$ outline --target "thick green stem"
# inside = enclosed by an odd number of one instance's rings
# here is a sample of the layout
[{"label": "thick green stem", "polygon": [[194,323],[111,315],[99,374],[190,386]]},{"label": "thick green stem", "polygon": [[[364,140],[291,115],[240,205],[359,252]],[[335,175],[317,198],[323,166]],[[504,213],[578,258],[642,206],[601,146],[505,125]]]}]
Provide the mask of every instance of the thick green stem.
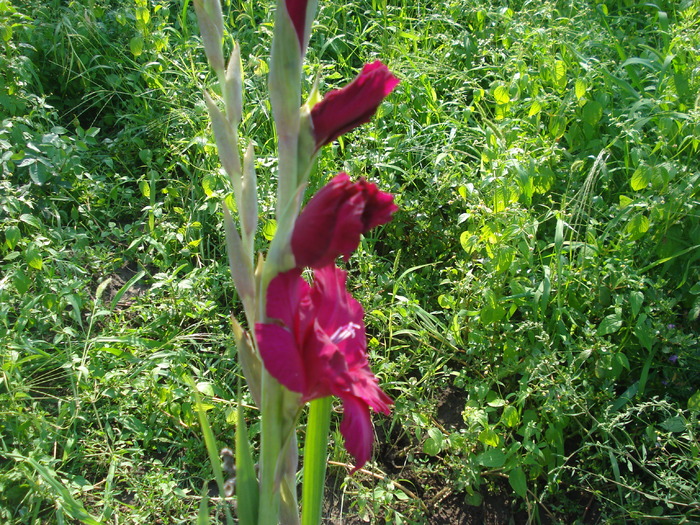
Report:
[{"label": "thick green stem", "polygon": [[279,170],[278,177],[278,198],[277,215],[278,227],[284,218],[283,216],[286,209],[294,198],[297,188],[297,170],[298,128],[298,120],[296,121],[297,127],[291,134],[288,130],[278,129],[279,142],[278,147]]},{"label": "thick green stem", "polygon": [[302,492],[302,525],[319,525],[321,521],[322,504],[325,484],[325,476],[327,460],[327,449],[331,409],[331,396],[311,401],[307,427],[304,454],[304,474]]}]

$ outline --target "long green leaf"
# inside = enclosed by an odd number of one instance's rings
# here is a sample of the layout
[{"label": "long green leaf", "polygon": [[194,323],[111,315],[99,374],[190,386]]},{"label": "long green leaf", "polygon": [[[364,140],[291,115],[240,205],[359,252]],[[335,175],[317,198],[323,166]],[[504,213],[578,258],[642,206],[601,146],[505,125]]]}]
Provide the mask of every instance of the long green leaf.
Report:
[{"label": "long green leaf", "polygon": [[247,428],[240,399],[240,391],[238,397],[236,432],[236,484],[239,524],[244,525],[256,525],[258,520],[259,486],[251,451]]},{"label": "long green leaf", "polygon": [[330,422],[331,404],[331,396],[311,401],[306,434],[306,439],[304,449],[304,472],[302,492],[302,525],[320,525],[325,483],[325,476],[327,460],[327,446]]},{"label": "long green leaf", "polygon": [[209,500],[206,482],[203,488],[202,493],[198,515],[197,521],[197,525],[211,525],[209,506],[208,504]]},{"label": "long green leaf", "polygon": [[146,272],[142,269],[129,279],[118,291],[113,298],[110,303],[110,310],[114,310],[120,300],[124,294],[140,280],[145,276]]}]

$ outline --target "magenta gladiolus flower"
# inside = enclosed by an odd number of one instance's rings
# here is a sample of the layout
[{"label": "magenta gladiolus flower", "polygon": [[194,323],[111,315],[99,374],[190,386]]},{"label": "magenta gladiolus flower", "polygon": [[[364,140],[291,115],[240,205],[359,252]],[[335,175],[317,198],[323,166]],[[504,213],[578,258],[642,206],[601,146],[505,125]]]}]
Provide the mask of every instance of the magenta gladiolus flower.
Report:
[{"label": "magenta gladiolus flower", "polygon": [[268,286],[266,312],[270,322],[256,324],[256,336],[262,360],[268,372],[289,390],[302,394],[302,402],[334,395],[343,400],[344,414],[340,428],[348,451],[355,459],[355,471],[370,459],[373,434],[369,408],[389,415],[392,400],[378,387],[378,381],[369,368],[366,352],[366,340],[362,306],[346,291],[346,273],[332,265],[314,271],[314,282],[310,286],[301,276],[301,269],[296,269],[277,275]]},{"label": "magenta gladiolus flower", "polygon": [[299,45],[303,46],[304,39],[307,8],[308,0],[286,0],[285,2],[286,8],[298,37]]},{"label": "magenta gladiolus flower", "polygon": [[341,135],[369,121],[382,101],[400,82],[379,60],[364,66],[362,71],[351,83],[344,87],[327,93],[323,99],[312,108],[310,112],[316,146],[318,148],[331,142]]},{"label": "magenta gladiolus flower", "polygon": [[291,245],[297,266],[319,268],[333,263],[338,256],[343,255],[347,259],[360,243],[360,235],[379,225],[387,223],[398,208],[394,203],[392,194],[379,191],[376,185],[363,179],[353,183],[346,173],[341,172],[313,196],[297,218],[292,235]]}]

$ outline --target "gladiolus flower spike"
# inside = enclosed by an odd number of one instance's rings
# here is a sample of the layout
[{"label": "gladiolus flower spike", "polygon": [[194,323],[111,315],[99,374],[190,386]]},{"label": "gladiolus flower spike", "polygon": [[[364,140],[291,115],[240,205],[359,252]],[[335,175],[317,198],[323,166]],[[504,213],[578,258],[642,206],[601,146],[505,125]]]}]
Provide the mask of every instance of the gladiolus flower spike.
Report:
[{"label": "gladiolus flower spike", "polygon": [[366,64],[361,72],[351,83],[344,87],[327,93],[323,99],[311,108],[310,112],[314,136],[317,149],[331,142],[341,135],[369,121],[382,101],[400,82],[381,61],[376,61],[370,64]]},{"label": "gladiolus flower spike", "polygon": [[341,172],[313,196],[297,218],[292,235],[291,244],[297,267],[305,267],[320,268],[333,263],[338,256],[343,255],[346,261],[359,244],[361,235],[375,227],[390,222],[392,214],[399,208],[394,204],[392,195],[381,191],[374,184],[362,179],[353,183],[346,173]]},{"label": "gladiolus flower spike", "polygon": [[369,408],[388,415],[392,401],[379,387],[377,379],[370,370],[367,358],[365,329],[362,306],[346,291],[346,273],[332,264],[314,271],[313,285],[309,285],[301,276],[300,268],[277,275],[268,286],[266,312],[270,322],[256,324],[256,335],[261,357],[268,372],[289,390],[302,394],[302,402],[334,395],[343,400],[344,416],[340,428],[347,450],[355,459],[355,470],[361,468],[370,458],[373,439],[373,430]]}]

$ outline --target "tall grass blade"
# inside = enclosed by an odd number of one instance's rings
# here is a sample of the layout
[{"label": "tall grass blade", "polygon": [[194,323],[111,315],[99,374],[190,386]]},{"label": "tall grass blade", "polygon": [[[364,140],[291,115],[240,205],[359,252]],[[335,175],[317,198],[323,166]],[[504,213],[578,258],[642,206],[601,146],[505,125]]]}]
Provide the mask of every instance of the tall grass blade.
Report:
[{"label": "tall grass blade", "polygon": [[[219,491],[222,498],[225,496],[223,472],[221,466],[218,449],[216,443],[207,415],[199,394],[192,378],[187,378],[193,393],[195,399],[196,409],[205,443]],[[234,522],[228,505],[224,506],[226,516],[227,524],[232,525]]]},{"label": "tall grass blade", "polygon": [[114,310],[124,294],[135,284],[144,277],[146,272],[143,270],[141,270],[127,281],[117,292],[112,300],[110,304],[110,310]]},{"label": "tall grass blade", "polygon": [[26,457],[16,453],[9,453],[8,456],[16,460],[29,464],[51,489],[52,489],[56,496],[59,509],[66,513],[72,520],[77,520],[86,525],[101,525],[101,522],[95,517],[88,513],[82,504],[74,498],[67,488],[59,481],[51,470],[30,457]]}]

